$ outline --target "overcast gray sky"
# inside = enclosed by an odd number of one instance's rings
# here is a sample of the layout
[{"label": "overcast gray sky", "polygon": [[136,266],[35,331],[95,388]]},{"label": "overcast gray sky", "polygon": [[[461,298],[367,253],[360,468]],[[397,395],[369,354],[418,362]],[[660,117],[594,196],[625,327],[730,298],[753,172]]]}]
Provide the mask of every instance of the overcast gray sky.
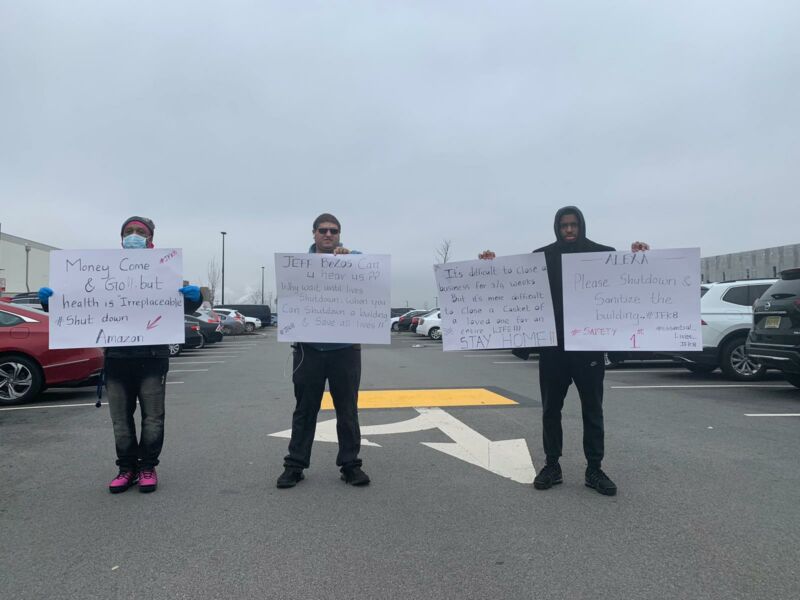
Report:
[{"label": "overcast gray sky", "polygon": [[585,212],[589,237],[621,248],[637,237],[661,248],[701,246],[703,256],[798,242],[800,168],[800,3],[772,1],[437,2],[83,1],[0,0],[0,213],[5,232],[64,248],[117,247],[120,222],[132,213],[151,217],[157,223],[156,244],[184,248],[185,277],[203,284],[209,259],[222,253],[219,231],[226,230],[226,301],[260,286],[261,265],[267,265],[267,289],[274,288],[273,252],[306,251],[315,215],[328,210],[340,218],[347,247],[392,255],[394,306],[432,304],[436,293],[431,266],[443,238],[452,240],[452,260],[466,260],[488,247],[500,254],[523,253],[553,240],[552,219],[557,207],[576,203]]}]

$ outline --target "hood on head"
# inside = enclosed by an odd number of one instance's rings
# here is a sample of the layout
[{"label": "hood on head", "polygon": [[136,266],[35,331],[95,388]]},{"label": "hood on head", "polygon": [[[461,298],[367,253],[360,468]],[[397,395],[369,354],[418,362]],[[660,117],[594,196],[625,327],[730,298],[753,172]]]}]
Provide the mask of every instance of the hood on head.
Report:
[{"label": "hood on head", "polygon": [[566,206],[559,209],[556,213],[554,221],[554,230],[557,242],[561,243],[563,241],[560,234],[560,220],[564,215],[573,214],[577,217],[579,224],[579,230],[577,242],[581,241],[586,239],[586,230],[585,219],[580,209],[575,206]]}]

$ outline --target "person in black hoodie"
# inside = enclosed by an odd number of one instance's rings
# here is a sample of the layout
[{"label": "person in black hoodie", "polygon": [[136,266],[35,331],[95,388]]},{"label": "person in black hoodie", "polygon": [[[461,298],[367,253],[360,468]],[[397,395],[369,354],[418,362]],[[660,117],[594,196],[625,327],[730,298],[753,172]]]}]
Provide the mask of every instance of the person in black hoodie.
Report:
[{"label": "person in black hoodie", "polygon": [[[544,252],[546,261],[554,311],[558,346],[539,348],[539,377],[543,411],[543,441],[546,463],[534,480],[534,488],[543,490],[563,482],[559,459],[562,453],[561,411],[570,384],[574,382],[580,396],[584,429],[583,446],[587,464],[585,484],[605,495],[616,495],[617,487],[603,471],[601,465],[604,455],[604,430],[602,406],[604,373],[605,369],[603,352],[564,351],[562,264],[561,255],[571,253],[615,251],[613,247],[600,244],[587,238],[583,213],[575,205],[558,209],[554,220],[555,242],[533,252]],[[634,242],[630,249],[635,252],[650,249],[646,243]],[[478,256],[483,259],[494,259],[494,252],[486,251]]]},{"label": "person in black hoodie", "polygon": [[[166,377],[169,367],[169,350],[167,345],[110,347],[105,350],[104,376],[108,394],[108,402],[113,426],[119,474],[109,483],[110,493],[120,493],[138,483],[140,492],[154,492],[158,483],[155,469],[163,446],[164,432]],[[124,221],[121,228],[122,247],[128,249],[152,249],[155,226],[151,219],[135,216]],[[184,295],[184,314],[191,314],[201,305],[202,300],[199,287],[185,286],[178,290]],[[54,290],[45,287],[39,290],[39,298],[45,310],[49,309],[49,299]],[[138,441],[134,417],[138,398],[141,414],[141,432]]]}]

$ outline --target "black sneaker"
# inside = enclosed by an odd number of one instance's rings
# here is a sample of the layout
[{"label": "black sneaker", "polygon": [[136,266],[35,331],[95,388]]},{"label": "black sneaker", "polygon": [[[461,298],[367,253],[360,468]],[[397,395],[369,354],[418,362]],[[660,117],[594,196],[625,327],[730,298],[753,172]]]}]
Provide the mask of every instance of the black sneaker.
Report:
[{"label": "black sneaker", "polygon": [[617,488],[613,481],[599,468],[591,467],[587,467],[585,477],[585,485],[594,489],[601,494],[609,496],[614,496],[617,492]]},{"label": "black sneaker", "polygon": [[555,485],[563,482],[562,471],[559,463],[552,464],[546,464],[544,468],[538,473],[533,482],[535,489],[542,490],[548,489]]},{"label": "black sneaker", "polygon": [[370,484],[370,479],[366,473],[361,468],[356,466],[357,467],[343,468],[341,471],[341,479],[345,481],[347,484],[355,486],[362,486]]},{"label": "black sneaker", "polygon": [[279,488],[288,488],[293,487],[300,481],[304,479],[304,475],[302,469],[287,467],[286,466],[284,471],[277,480],[276,486]]}]

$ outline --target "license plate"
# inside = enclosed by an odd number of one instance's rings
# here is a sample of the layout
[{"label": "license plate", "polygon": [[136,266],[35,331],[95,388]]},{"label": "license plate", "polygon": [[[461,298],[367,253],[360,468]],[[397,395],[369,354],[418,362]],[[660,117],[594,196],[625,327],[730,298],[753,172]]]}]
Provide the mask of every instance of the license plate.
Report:
[{"label": "license plate", "polygon": [[781,317],[779,316],[768,316],[765,320],[764,328],[767,329],[774,328],[776,329],[780,327]]}]

